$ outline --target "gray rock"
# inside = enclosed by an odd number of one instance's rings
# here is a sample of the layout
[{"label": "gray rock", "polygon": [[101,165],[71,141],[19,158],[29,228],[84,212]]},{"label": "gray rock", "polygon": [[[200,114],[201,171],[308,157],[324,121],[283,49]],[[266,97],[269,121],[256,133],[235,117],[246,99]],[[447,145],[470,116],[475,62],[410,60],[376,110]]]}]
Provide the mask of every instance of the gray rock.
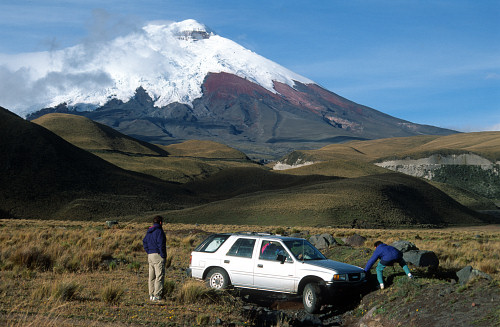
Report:
[{"label": "gray rock", "polygon": [[313,239],[314,245],[319,249],[325,249],[338,244],[338,242],[334,239],[332,235],[327,233],[324,233],[320,235],[314,235],[309,239]]},{"label": "gray rock", "polygon": [[493,279],[492,278],[491,276],[479,270],[475,269],[471,266],[470,265],[465,267],[456,273],[457,277],[458,277],[460,284],[465,284],[471,280],[475,278],[483,278],[489,280]]},{"label": "gray rock", "polygon": [[405,252],[407,252],[411,250],[419,250],[416,246],[416,245],[408,241],[403,240],[399,240],[397,241],[396,241],[391,244],[390,245],[394,247],[400,251],[404,253]]},{"label": "gray rock", "polygon": [[310,237],[309,241],[317,248],[321,250],[322,249],[327,249],[330,245],[328,241],[323,237],[320,235],[314,235]]},{"label": "gray rock", "polygon": [[439,260],[434,252],[430,251],[420,250],[411,250],[403,253],[403,259],[408,263],[410,263],[418,267],[426,267],[437,268],[439,265]]},{"label": "gray rock", "polygon": [[363,246],[366,240],[366,238],[358,234],[354,234],[346,238],[345,239],[344,241],[346,245],[355,246]]},{"label": "gray rock", "polygon": [[110,228],[114,226],[114,225],[118,225],[118,221],[106,221],[106,224],[108,228]]},{"label": "gray rock", "polygon": [[327,233],[324,233],[320,235],[322,237],[326,239],[329,244],[329,246],[337,245],[338,243],[332,235]]}]

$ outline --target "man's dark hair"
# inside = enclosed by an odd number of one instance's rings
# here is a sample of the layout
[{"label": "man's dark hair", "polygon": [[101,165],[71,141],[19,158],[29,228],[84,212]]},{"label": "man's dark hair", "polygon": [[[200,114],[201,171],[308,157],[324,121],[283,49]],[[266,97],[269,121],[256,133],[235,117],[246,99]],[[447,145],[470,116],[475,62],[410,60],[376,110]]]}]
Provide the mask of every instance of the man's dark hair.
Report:
[{"label": "man's dark hair", "polygon": [[374,246],[375,248],[379,246],[379,245],[383,243],[384,242],[378,241],[377,240],[374,244]]},{"label": "man's dark hair", "polygon": [[163,217],[158,215],[153,218],[153,223],[156,224],[161,224],[163,221]]}]

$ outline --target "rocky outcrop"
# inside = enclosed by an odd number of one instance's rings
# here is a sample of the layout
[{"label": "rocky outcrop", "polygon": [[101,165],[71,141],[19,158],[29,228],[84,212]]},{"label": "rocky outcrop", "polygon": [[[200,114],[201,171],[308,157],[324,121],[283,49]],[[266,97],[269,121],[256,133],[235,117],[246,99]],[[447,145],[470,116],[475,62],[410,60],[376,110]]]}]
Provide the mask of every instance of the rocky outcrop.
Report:
[{"label": "rocky outcrop", "polygon": [[434,154],[426,158],[414,159],[409,158],[396,160],[388,160],[374,164],[381,167],[416,177],[421,177],[432,180],[436,170],[440,169],[444,166],[449,165],[461,165],[478,166],[485,170],[493,170],[498,176],[499,170],[499,162],[496,163],[489,160],[476,154],[470,153],[465,154],[456,154],[446,155]]},{"label": "rocky outcrop", "polygon": [[462,269],[456,273],[458,278],[459,283],[464,284],[475,278],[483,278],[489,280],[493,279],[492,278],[491,276],[479,270],[475,269],[471,266],[467,266]]}]

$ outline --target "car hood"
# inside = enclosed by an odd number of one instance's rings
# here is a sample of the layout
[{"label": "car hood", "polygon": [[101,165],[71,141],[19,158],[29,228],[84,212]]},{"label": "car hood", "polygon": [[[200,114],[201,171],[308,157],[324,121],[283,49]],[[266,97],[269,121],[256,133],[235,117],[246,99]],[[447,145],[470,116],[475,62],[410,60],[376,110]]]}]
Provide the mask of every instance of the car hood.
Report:
[{"label": "car hood", "polygon": [[328,260],[314,260],[304,261],[304,264],[306,264],[314,266],[328,269],[333,270],[340,274],[343,273],[360,273],[364,271],[362,268],[352,265],[327,259]]}]

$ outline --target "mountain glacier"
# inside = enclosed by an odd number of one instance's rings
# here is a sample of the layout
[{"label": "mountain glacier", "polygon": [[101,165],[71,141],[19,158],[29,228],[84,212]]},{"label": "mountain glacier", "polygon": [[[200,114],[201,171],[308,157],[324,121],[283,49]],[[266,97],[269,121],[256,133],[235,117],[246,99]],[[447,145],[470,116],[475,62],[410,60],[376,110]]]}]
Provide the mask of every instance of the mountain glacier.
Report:
[{"label": "mountain glacier", "polygon": [[[175,102],[191,105],[194,99],[202,97],[202,85],[207,74],[223,72],[233,74],[259,85],[273,93],[278,93],[274,88],[274,82],[280,82],[293,87],[296,81],[306,84],[313,82],[249,50],[230,40],[216,34],[208,28],[194,20],[187,20],[179,22],[171,23],[151,22],[139,30],[100,44],[83,43],[66,49],[49,52],[30,53],[11,56],[0,56],[0,68],[8,71],[19,80],[23,80],[25,90],[17,97],[0,99],[0,104],[11,109],[19,114],[26,114],[45,107],[53,107],[63,103],[78,110],[91,110],[103,105],[112,99],[117,99],[125,102],[132,98],[139,87],[143,87],[153,100],[156,107],[162,107]],[[9,93],[5,90],[0,95]]]}]

